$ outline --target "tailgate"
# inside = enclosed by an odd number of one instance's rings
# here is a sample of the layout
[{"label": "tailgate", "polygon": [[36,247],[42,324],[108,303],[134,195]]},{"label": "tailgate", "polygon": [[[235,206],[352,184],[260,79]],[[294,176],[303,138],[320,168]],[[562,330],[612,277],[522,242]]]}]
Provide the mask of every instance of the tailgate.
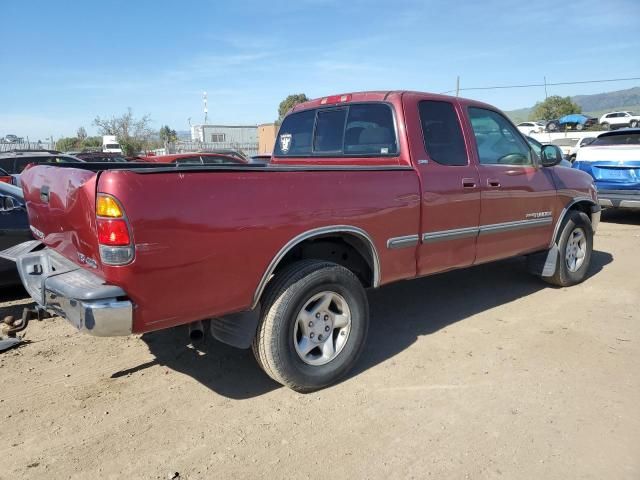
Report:
[{"label": "tailgate", "polygon": [[40,165],[26,169],[21,176],[21,181],[31,228],[35,237],[41,240],[48,246],[78,265],[100,268],[95,213],[96,184],[98,173],[81,169]]}]

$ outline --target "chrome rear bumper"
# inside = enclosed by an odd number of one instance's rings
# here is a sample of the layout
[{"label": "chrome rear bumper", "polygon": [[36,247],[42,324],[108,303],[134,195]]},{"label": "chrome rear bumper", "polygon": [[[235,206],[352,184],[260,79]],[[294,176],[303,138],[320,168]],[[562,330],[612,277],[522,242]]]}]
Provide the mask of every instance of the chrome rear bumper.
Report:
[{"label": "chrome rear bumper", "polygon": [[22,251],[16,246],[11,249],[11,256],[5,254],[9,251],[2,252],[6,258],[14,259],[24,287],[36,303],[48,311],[65,318],[79,330],[97,336],[119,336],[132,334],[133,304],[126,298],[126,294],[120,287],[105,284],[103,279],[75,264],[53,250],[46,248],[41,250],[31,251],[39,246],[33,242],[26,242]]}]

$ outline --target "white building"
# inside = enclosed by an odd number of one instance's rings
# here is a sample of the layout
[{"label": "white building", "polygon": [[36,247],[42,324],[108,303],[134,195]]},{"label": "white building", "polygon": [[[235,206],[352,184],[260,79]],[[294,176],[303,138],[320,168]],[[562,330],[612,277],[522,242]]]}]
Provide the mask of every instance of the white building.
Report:
[{"label": "white building", "polygon": [[244,145],[253,144],[258,145],[258,129],[257,125],[244,126],[230,125],[221,125],[199,124],[191,126],[191,139],[198,142],[219,144],[222,146],[228,146],[233,144]]}]

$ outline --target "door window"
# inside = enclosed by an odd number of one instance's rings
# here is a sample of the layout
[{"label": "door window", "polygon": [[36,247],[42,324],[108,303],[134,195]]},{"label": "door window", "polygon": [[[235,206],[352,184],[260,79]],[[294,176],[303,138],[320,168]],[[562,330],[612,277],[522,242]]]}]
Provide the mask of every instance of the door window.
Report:
[{"label": "door window", "polygon": [[468,162],[464,140],[458,118],[452,104],[444,101],[422,101],[418,104],[425,148],[430,158],[439,164],[453,166],[466,166]]},{"label": "door window", "polygon": [[470,106],[468,110],[476,141],[478,155],[480,164],[527,165],[533,165],[533,158],[529,147],[523,138],[506,118],[495,111]]}]

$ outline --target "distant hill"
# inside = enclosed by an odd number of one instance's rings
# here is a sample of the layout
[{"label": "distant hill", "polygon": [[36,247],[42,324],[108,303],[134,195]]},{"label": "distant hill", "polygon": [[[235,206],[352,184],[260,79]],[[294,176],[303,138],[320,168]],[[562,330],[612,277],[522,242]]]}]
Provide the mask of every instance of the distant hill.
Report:
[{"label": "distant hill", "polygon": [[[589,95],[579,95],[571,97],[574,102],[581,106],[583,113],[591,116],[598,117],[605,113],[612,111],[625,111],[629,110],[640,114],[640,87],[634,87],[629,89]],[[533,107],[530,107],[504,112],[516,123],[527,120]]]}]

